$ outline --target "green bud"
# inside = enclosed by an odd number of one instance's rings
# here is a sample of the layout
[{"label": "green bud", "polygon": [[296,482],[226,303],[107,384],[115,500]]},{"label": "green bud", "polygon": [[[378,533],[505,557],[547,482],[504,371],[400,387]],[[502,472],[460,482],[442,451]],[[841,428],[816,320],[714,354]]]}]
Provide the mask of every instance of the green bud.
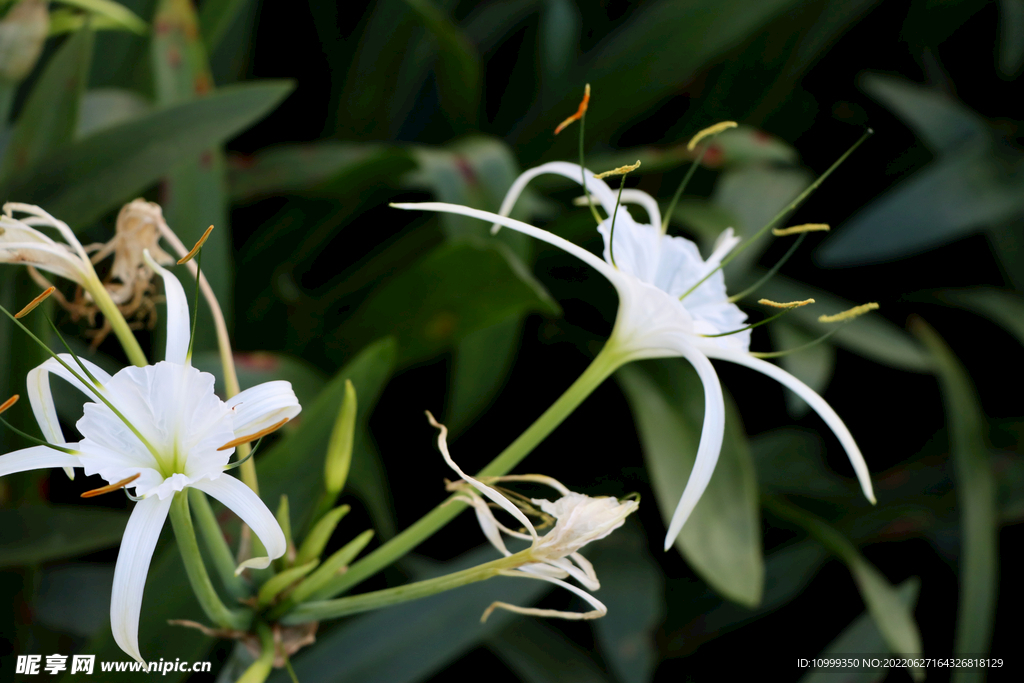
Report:
[{"label": "green bud", "polygon": [[280,593],[310,572],[319,564],[319,559],[314,559],[307,563],[292,568],[275,575],[262,585],[258,592],[258,603],[261,608],[270,604]]},{"label": "green bud", "polygon": [[325,464],[325,487],[327,492],[335,496],[340,493],[344,486],[350,467],[353,447],[357,402],[356,391],[350,380],[346,380],[344,397],[328,446]]},{"label": "green bud", "polygon": [[294,562],[299,565],[304,564],[320,556],[341,519],[349,512],[350,506],[342,505],[325,514],[316,524],[309,533],[299,549]]}]

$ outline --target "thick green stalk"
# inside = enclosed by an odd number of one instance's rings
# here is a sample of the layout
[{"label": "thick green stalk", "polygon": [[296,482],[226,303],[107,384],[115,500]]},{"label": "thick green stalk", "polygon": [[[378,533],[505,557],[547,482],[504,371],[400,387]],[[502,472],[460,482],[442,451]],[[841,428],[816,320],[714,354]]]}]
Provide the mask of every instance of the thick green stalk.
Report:
[{"label": "thick green stalk", "polygon": [[236,564],[235,559],[217,521],[211,506],[203,491],[190,487],[190,503],[194,511],[196,520],[205,545],[221,582],[227,591],[235,598],[243,598],[248,596],[250,592],[244,579],[235,575]]},{"label": "thick green stalk", "polygon": [[299,606],[281,620],[282,624],[297,624],[334,618],[373,610],[426,597],[472,583],[494,577],[504,571],[510,570],[530,562],[532,549],[527,549],[516,554],[454,573],[401,586],[333,600],[306,603]]},{"label": "thick green stalk", "polygon": [[[590,365],[560,398],[552,405],[524,432],[489,464],[477,474],[481,477],[504,475],[513,469],[597,388],[609,376],[626,360],[620,353],[616,344],[608,343]],[[348,590],[401,558],[446,525],[465,509],[465,505],[453,496],[376,550],[351,566],[349,571],[329,582],[322,591],[331,595],[337,595]]]},{"label": "thick green stalk", "polygon": [[112,329],[122,346],[130,362],[135,366],[144,367],[149,364],[145,354],[123,315],[111,298],[103,285],[96,279],[94,283],[86,283],[93,286],[87,287],[97,306],[110,324]]},{"label": "thick green stalk", "polygon": [[213,586],[202,559],[189,511],[188,498],[185,492],[177,492],[174,497],[170,510],[171,520],[175,535],[191,586],[207,617],[220,627],[229,629],[246,630],[250,622],[251,614],[242,610],[231,610],[224,605]]},{"label": "thick green stalk", "polygon": [[263,683],[272,674],[276,647],[271,629],[261,622],[257,626],[257,631],[260,637],[261,645],[261,655],[238,679],[236,683]]}]

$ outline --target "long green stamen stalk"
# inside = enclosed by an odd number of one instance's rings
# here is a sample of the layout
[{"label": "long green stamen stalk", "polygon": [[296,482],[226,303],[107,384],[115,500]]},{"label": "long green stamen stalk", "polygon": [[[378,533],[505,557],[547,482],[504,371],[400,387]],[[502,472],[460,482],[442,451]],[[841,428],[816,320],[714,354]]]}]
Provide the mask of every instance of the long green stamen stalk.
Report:
[{"label": "long green stamen stalk", "polygon": [[2,423],[11,431],[32,443],[50,448],[57,451],[73,455],[77,455],[79,452],[72,449],[52,444],[46,441],[30,435],[20,430],[9,423],[4,418],[0,417],[0,423]]},{"label": "long green stamen stalk", "polygon": [[763,320],[732,331],[722,333],[699,335],[706,338],[725,337],[743,332],[760,326],[768,323],[790,312],[797,307],[793,306]]},{"label": "long green stamen stalk", "polygon": [[685,188],[695,173],[710,146],[710,141],[702,146],[701,150],[691,165],[676,191],[663,218],[661,229],[663,235],[667,232],[672,214]]},{"label": "long green stamen stalk", "polygon": [[750,352],[750,355],[759,358],[772,358],[781,357],[802,351],[823,342],[840,330],[838,326],[837,328],[811,341],[796,347],[789,349],[773,352]]},{"label": "long green stamen stalk", "polygon": [[776,227],[803,203],[822,183],[831,174],[869,137],[873,134],[873,130],[868,129],[848,150],[795,199],[778,213],[773,219],[752,236],[734,248],[721,262],[718,266],[707,274],[680,296],[680,300],[684,299],[716,272],[723,268],[744,250],[770,230]]},{"label": "long green stamen stalk", "polygon": [[754,292],[773,277],[797,250],[808,233],[801,233],[784,255],[764,276],[759,279],[752,285],[739,293],[729,297],[728,302],[733,303],[741,300]]},{"label": "long green stamen stalk", "polygon": [[582,177],[581,181],[590,210],[597,224],[600,225],[602,220],[594,205],[593,201],[586,184],[586,170],[584,158],[584,138],[586,113],[585,112],[580,116],[579,137],[579,162]]}]

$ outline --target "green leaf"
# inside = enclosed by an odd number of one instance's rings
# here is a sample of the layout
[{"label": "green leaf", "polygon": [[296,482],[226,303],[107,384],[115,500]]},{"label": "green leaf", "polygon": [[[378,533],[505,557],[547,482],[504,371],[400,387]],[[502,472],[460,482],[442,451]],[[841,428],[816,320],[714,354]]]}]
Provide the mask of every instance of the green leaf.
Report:
[{"label": "green leaf", "polygon": [[[531,605],[552,587],[545,582],[518,578],[497,577],[419,600],[349,619],[326,634],[318,634],[318,646],[298,653],[293,660],[296,677],[303,683],[407,683],[423,680],[469,650],[476,644],[508,626],[518,615],[497,609],[484,624],[480,624],[480,613],[495,599],[519,605]],[[496,551],[490,545],[473,551],[430,572],[432,576],[458,571],[494,559]],[[270,678],[270,683],[285,683],[291,679],[282,670]]]},{"label": "green leaf", "polygon": [[461,32],[431,0],[406,0],[406,4],[413,9],[415,14],[437,43],[439,53],[435,70],[440,103],[446,117],[457,129],[473,126],[478,119],[483,71],[479,55]]},{"label": "green leaf", "polygon": [[33,606],[33,620],[47,628],[82,637],[91,637],[105,627],[108,617],[114,570],[113,564],[76,564],[50,566],[43,568],[37,598]]},{"label": "green leaf", "polygon": [[750,445],[759,483],[766,492],[773,494],[783,493],[814,497],[835,501],[847,499],[853,504],[862,499],[859,486],[852,480],[843,480],[826,464],[821,437],[818,433],[788,428],[783,428],[764,433],[751,440]]},{"label": "green leaf", "polygon": [[145,35],[148,31],[148,24],[123,5],[111,0],[59,0],[61,4],[81,9],[118,24],[127,30],[140,35]]},{"label": "green leaf", "polygon": [[1024,0],[1000,0],[1000,30],[998,50],[998,61],[999,69],[1004,77],[1012,77],[1018,72],[1024,60]]},{"label": "green leaf", "polygon": [[453,349],[446,422],[451,434],[457,435],[469,426],[493,401],[504,384],[513,365],[519,347],[522,322],[519,317],[512,317],[466,335]]},{"label": "green leaf", "polygon": [[40,160],[68,146],[74,137],[82,97],[88,77],[93,45],[93,31],[88,27],[70,36],[49,61],[30,93],[15,125],[0,168],[0,183],[24,173]]},{"label": "green leaf", "polygon": [[199,23],[206,50],[211,53],[218,47],[234,21],[236,20],[250,0],[206,0],[201,7],[199,15]]},{"label": "green leaf", "polygon": [[[922,656],[922,649],[920,635],[911,610],[896,590],[876,567],[865,559],[848,539],[823,520],[800,508],[785,502],[781,498],[765,497],[765,507],[775,514],[807,530],[811,535],[845,563],[853,576],[863,599],[890,652],[897,655],[910,658]],[[920,667],[910,667],[910,673],[916,681],[924,680],[925,671]]]},{"label": "green leaf", "polygon": [[475,331],[489,327],[512,316],[534,311],[555,315],[560,310],[544,289],[501,243],[467,239],[439,246],[410,268],[379,287],[327,341],[329,349],[344,348],[384,334],[394,335],[398,340],[401,364],[430,357]]},{"label": "green leaf", "polygon": [[596,683],[609,680],[592,660],[590,655],[562,634],[540,620],[526,620],[509,627],[489,638],[486,645],[516,674],[518,680],[524,683]]},{"label": "green leaf", "polygon": [[88,26],[94,31],[113,30],[137,33],[119,21],[108,17],[83,13],[69,8],[60,8],[50,12],[49,21],[48,36],[52,37],[78,31]]},{"label": "green leaf", "polygon": [[104,88],[85,91],[81,101],[75,139],[81,139],[102,130],[144,115],[151,110],[150,102],[134,91],[117,88]]},{"label": "green leaf", "polygon": [[[32,505],[16,509],[0,510],[0,528],[4,529],[0,540],[0,566],[11,566],[41,563],[88,553],[114,546],[120,542],[128,516],[119,511],[78,506],[57,507]],[[65,476],[56,471],[54,476]]]},{"label": "green leaf", "polygon": [[978,287],[969,289],[939,291],[935,295],[940,301],[969,310],[992,321],[1006,330],[1024,344],[1024,300],[1018,294],[987,287]]},{"label": "green leaf", "polygon": [[20,201],[46,206],[48,211],[75,227],[87,225],[100,216],[140,193],[175,165],[192,158],[202,150],[232,137],[260,118],[280,101],[292,88],[291,82],[263,81],[258,83],[226,87],[205,98],[164,108],[89,136],[44,159],[25,175],[9,180],[0,189],[0,194],[18,197]]},{"label": "green leaf", "polygon": [[548,92],[558,92],[562,89],[574,63],[578,58],[578,54],[582,23],[579,9],[569,0],[545,0],[541,7],[538,31],[538,47],[540,74],[544,90]]},{"label": "green leaf", "polygon": [[624,683],[641,683],[651,680],[659,660],[659,652],[656,640],[657,629],[663,618],[666,604],[665,577],[657,562],[649,552],[647,539],[638,520],[631,518],[616,532],[593,546],[587,553],[601,582],[600,599],[608,608],[608,615],[593,622],[601,654],[618,680]]},{"label": "green leaf", "polygon": [[[885,651],[885,641],[874,620],[868,612],[858,617],[848,626],[817,657],[821,659],[840,658],[855,654],[878,653]],[[844,683],[876,683],[884,679],[889,667],[855,672],[845,672],[843,679]],[[908,610],[913,610],[920,589],[920,580],[915,577],[905,581],[896,588],[899,597]],[[818,668],[802,677],[800,683],[833,683],[837,678],[837,671]]]},{"label": "green leaf", "polygon": [[923,252],[969,235],[981,228],[1014,216],[1024,205],[1024,185],[1019,171],[1020,159],[1015,160],[1016,169],[1007,169],[1007,164],[985,147],[978,147],[941,158],[868,205],[826,241],[816,255],[825,266],[850,266],[883,262]]},{"label": "green leaf", "polygon": [[[866,315],[844,325],[829,338],[830,342],[873,361],[896,369],[913,372],[930,372],[933,368],[933,361],[920,345],[908,334],[879,315]],[[814,298],[817,305],[795,308],[787,317],[788,322],[797,323],[817,336],[830,332],[832,328],[817,321],[820,314],[835,314],[853,307],[854,303],[800,282],[776,275],[751,296],[765,297],[775,301],[791,301]],[[756,280],[762,273],[755,271],[750,274],[750,281]]]},{"label": "green leaf", "polygon": [[940,152],[952,151],[966,144],[982,142],[988,137],[988,130],[984,119],[977,113],[965,106],[961,101],[942,91],[925,87],[903,79],[882,74],[866,73],[861,76],[859,85],[872,97],[897,114],[933,151]]},{"label": "green leaf", "polygon": [[[823,393],[832,377],[836,355],[835,348],[827,342],[822,342],[797,352],[780,357],[783,368],[806,384],[819,394]],[[799,347],[808,344],[819,337],[781,320],[770,326],[770,333],[777,349],[782,350]],[[788,413],[795,418],[799,418],[808,412],[809,406],[794,394],[787,391],[785,397]]]},{"label": "green leaf", "polygon": [[[998,533],[996,503],[996,485],[985,440],[986,426],[983,412],[968,374],[938,333],[921,320],[916,319],[912,328],[935,356],[950,438],[950,450],[955,472],[954,483],[960,515],[960,539],[961,547],[959,565],[960,587],[957,624],[954,652],[959,655],[983,655],[990,649],[997,600],[998,582]],[[983,680],[983,672],[957,669],[953,681]]]},{"label": "green leaf", "polygon": [[[764,577],[757,484],[754,469],[738,413],[730,398],[726,402],[725,436],[720,456],[709,485],[674,543],[696,572],[719,593],[731,600],[752,607],[761,602]],[[696,372],[681,358],[629,364],[615,374],[632,409],[662,519],[668,524],[689,478],[700,438],[704,409],[704,392]]]},{"label": "green leaf", "polygon": [[[305,405],[299,420],[299,428],[291,432],[258,457],[257,471],[261,485],[261,496],[266,500],[278,500],[282,494],[288,495],[294,529],[304,529],[306,519],[312,511],[323,487],[323,460],[334,422],[344,399],[346,380],[351,380],[359,397],[357,423],[364,425],[394,367],[396,348],[393,340],[386,339],[370,344],[337,373],[312,404]],[[368,455],[364,445],[365,432],[357,431],[353,455],[353,481],[357,463]]]},{"label": "green leaf", "polygon": [[339,186],[346,186],[365,178],[393,172],[397,162],[404,167],[409,153],[394,146],[377,143],[363,143],[320,141],[312,144],[288,144],[276,146],[245,157],[228,157],[228,184],[232,201],[247,202],[265,197],[283,194],[300,194],[310,196],[333,196]]}]

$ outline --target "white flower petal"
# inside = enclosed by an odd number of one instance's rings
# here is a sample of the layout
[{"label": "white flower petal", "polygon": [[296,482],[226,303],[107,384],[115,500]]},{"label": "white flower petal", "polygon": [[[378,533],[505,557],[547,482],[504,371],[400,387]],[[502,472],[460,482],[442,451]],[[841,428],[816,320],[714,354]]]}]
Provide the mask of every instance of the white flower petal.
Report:
[{"label": "white flower petal", "polygon": [[143,254],[147,265],[163,279],[166,300],[167,316],[166,332],[167,340],[165,360],[180,365],[188,364],[187,356],[191,332],[190,328],[191,324],[186,296],[180,282],[172,273],[161,266],[153,259],[148,250],[144,250]]},{"label": "white flower petal", "polygon": [[[589,170],[583,169],[577,164],[557,161],[547,163],[524,172],[516,179],[504,198],[499,211],[501,216],[508,216],[521,193],[532,179],[540,175],[547,174],[560,175],[581,184],[586,178],[586,188],[597,200],[603,207],[609,216],[613,213],[616,202],[616,195],[603,180],[593,178],[594,174]],[[499,225],[507,225],[496,220],[491,232],[497,232]]]},{"label": "white flower petal", "polygon": [[425,202],[423,203],[408,203],[392,204],[394,208],[410,210],[421,210],[460,214],[496,223],[549,243],[577,257],[603,274],[617,288],[622,281],[622,277],[610,264],[588,251],[554,234],[523,222],[493,213],[459,205],[437,202]]},{"label": "white flower petal", "polygon": [[138,647],[138,629],[145,584],[152,556],[173,498],[162,499],[151,497],[138,502],[133,510],[124,533],[115,568],[111,598],[110,615],[111,627],[115,641],[122,650],[139,662],[144,662]]},{"label": "white flower petal", "polygon": [[70,280],[84,286],[90,274],[86,269],[80,258],[62,245],[30,242],[0,242],[0,262],[31,265],[41,270],[47,271]]},{"label": "white flower petal", "polygon": [[801,381],[781,368],[764,360],[746,354],[717,349],[708,349],[706,352],[709,357],[722,359],[746,366],[770,377],[781,383],[800,397],[822,418],[835,434],[844,448],[852,464],[865,496],[872,504],[876,502],[869,471],[863,456],[852,435],[839,416],[823,398]]},{"label": "white flower petal", "polygon": [[671,521],[663,546],[666,551],[671,547],[686,521],[702,495],[711,479],[720,453],[724,434],[725,412],[723,395],[717,375],[710,361],[696,349],[680,346],[681,353],[695,368],[703,385],[705,397],[705,409],[701,437],[693,468]]},{"label": "white flower petal", "polygon": [[[35,418],[46,441],[55,445],[67,445],[60,427],[49,381],[49,375],[54,374],[64,379],[84,393],[93,400],[96,395],[55,359],[51,358],[28,372],[26,380],[28,397]],[[110,375],[90,361],[84,359],[80,359],[98,381],[105,385],[110,379]],[[70,354],[58,354],[58,357],[70,366],[88,382],[87,377]],[[67,466],[65,470],[70,479],[74,478],[73,470]]]},{"label": "white flower petal", "polygon": [[662,219],[657,201],[650,195],[642,190],[631,188],[623,188],[621,195],[621,202],[638,204],[647,212],[649,223],[660,230]]},{"label": "white flower petal", "polygon": [[504,496],[492,488],[463,472],[450,456],[446,438],[448,429],[434,420],[432,415],[428,414],[432,425],[438,428],[439,432],[437,441],[439,449],[448,465],[465,481],[470,484],[482,494],[491,500],[522,523],[529,532],[535,544],[539,536],[534,527],[527,517]]},{"label": "white flower petal", "polygon": [[235,572],[238,573],[247,568],[265,569],[272,560],[282,556],[286,550],[286,541],[283,531],[272,513],[258,496],[242,482],[225,473],[213,480],[205,479],[193,482],[192,486],[199,489],[218,500],[232,511],[256,533],[268,553],[268,557],[252,558],[242,563]]},{"label": "white flower petal", "polygon": [[[57,467],[72,468],[82,466],[77,455],[68,454],[43,446],[33,446],[0,456],[0,477],[15,473],[33,470]],[[77,444],[68,444],[73,449]]]},{"label": "white flower petal", "polygon": [[560,586],[582,598],[594,608],[592,611],[583,613],[534,608],[525,608],[501,602],[494,602],[485,613],[484,620],[494,608],[499,608],[525,615],[561,618],[573,620],[584,620],[600,618],[607,614],[607,607],[587,592],[559,579],[521,571],[514,570],[501,573],[507,576],[515,576],[545,581]]},{"label": "white flower petal", "polygon": [[14,211],[28,214],[35,217],[21,221],[28,225],[45,225],[56,228],[69,245],[92,270],[88,255],[74,233],[66,223],[55,218],[39,206],[15,202],[6,202],[2,210],[9,214]]},{"label": "white flower petal", "polygon": [[490,508],[485,501],[475,495],[460,496],[473,507],[478,522],[485,536],[497,550],[507,557],[511,555],[504,543],[499,529],[499,525]]},{"label": "white flower petal", "polygon": [[301,409],[290,382],[280,380],[263,383],[245,390],[226,401],[227,407],[234,410],[234,432],[237,438],[253,434],[269,427],[286,418],[291,419],[300,413]]}]

